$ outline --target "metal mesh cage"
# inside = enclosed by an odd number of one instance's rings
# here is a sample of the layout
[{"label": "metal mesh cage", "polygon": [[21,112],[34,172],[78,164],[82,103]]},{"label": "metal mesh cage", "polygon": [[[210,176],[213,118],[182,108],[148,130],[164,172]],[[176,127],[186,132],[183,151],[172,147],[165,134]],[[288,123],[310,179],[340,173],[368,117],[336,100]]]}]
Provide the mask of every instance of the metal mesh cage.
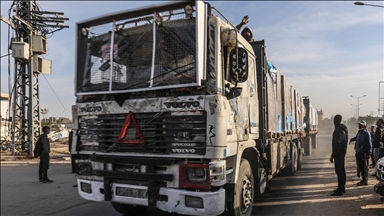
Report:
[{"label": "metal mesh cage", "polygon": [[177,10],[156,12],[152,14],[125,19],[120,20],[115,23],[109,23],[97,26],[88,27],[87,40],[80,40],[80,47],[86,47],[87,51],[83,55],[79,55],[78,64],[84,64],[84,70],[78,70],[77,75],[77,92],[90,92],[95,93],[109,91],[122,91],[130,92],[147,90],[151,88],[172,88],[181,86],[187,84],[192,84],[196,83],[196,17],[195,11],[192,15],[186,15],[183,8]]}]

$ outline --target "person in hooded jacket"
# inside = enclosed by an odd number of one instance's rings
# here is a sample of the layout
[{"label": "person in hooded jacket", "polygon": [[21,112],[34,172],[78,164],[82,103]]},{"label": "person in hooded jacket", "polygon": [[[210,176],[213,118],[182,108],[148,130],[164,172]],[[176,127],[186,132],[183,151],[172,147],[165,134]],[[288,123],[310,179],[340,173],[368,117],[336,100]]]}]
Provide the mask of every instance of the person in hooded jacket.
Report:
[{"label": "person in hooded jacket", "polygon": [[360,170],[361,171],[362,179],[357,185],[358,186],[368,185],[368,166],[369,158],[371,154],[372,150],[372,145],[370,133],[367,131],[366,126],[366,121],[362,120],[358,122],[359,130],[355,138],[353,138],[349,141],[356,141],[355,145],[356,159],[357,162]]},{"label": "person in hooded jacket", "polygon": [[342,117],[341,115],[337,115],[334,117],[334,121],[335,129],[332,136],[332,153],[330,158],[330,162],[335,164],[334,165],[338,180],[338,186],[331,195],[332,196],[342,196],[345,191],[346,178],[345,163],[345,156],[347,151],[348,135],[348,131],[347,127],[343,124],[341,123]]},{"label": "person in hooded jacket", "polygon": [[[253,35],[251,29],[248,27],[246,27],[242,30],[241,35],[249,42],[253,42],[257,41],[253,38]],[[242,27],[244,25],[248,23],[248,18],[249,18],[247,14],[242,20],[241,23],[236,26],[237,30],[239,30],[239,32]]]}]

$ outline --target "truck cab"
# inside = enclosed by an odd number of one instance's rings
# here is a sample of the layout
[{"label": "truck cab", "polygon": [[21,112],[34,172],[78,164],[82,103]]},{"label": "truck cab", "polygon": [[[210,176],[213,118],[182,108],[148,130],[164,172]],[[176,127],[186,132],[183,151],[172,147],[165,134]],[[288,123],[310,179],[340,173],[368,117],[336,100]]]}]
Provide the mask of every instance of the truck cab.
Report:
[{"label": "truck cab", "polygon": [[303,122],[304,107],[301,99],[281,74],[268,72],[265,41],[251,43],[247,42],[221,12],[203,1],[181,1],[122,11],[94,18],[77,23],[77,52],[75,89],[76,103],[73,107],[74,130],[72,154],[78,154],[77,164],[78,170],[78,193],[82,198],[93,201],[110,201],[115,209],[122,214],[133,213],[138,216],[149,207],[156,207],[164,211],[190,215],[216,215],[226,212],[233,215],[251,215],[255,195],[264,193],[267,188],[267,182],[285,168],[293,175],[300,161],[303,134],[300,130],[299,122]]}]

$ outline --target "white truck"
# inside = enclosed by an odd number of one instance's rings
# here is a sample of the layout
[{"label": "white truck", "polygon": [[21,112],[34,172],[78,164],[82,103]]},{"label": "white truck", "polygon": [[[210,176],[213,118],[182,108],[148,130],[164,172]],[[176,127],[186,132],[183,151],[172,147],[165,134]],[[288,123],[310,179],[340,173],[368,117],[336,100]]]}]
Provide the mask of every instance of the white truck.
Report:
[{"label": "white truck", "polygon": [[269,180],[284,170],[292,175],[300,168],[306,135],[304,117],[307,113],[303,99],[289,83],[287,78],[268,66],[264,40],[249,44],[223,14],[206,2],[198,1],[179,1],[113,13],[77,23],[77,41],[75,93],[77,102],[73,107],[74,134],[71,153],[76,155],[78,192],[82,198],[93,201],[110,201],[115,209],[122,214],[140,215],[150,206],[165,211],[188,215],[251,215],[255,196],[266,191]]},{"label": "white truck", "polygon": [[306,110],[306,114],[304,118],[304,121],[306,125],[305,130],[306,136],[304,144],[304,154],[307,155],[311,155],[312,149],[316,149],[318,143],[317,139],[318,129],[318,121],[319,123],[317,110],[313,107],[308,96],[304,96],[306,97],[303,97]]}]

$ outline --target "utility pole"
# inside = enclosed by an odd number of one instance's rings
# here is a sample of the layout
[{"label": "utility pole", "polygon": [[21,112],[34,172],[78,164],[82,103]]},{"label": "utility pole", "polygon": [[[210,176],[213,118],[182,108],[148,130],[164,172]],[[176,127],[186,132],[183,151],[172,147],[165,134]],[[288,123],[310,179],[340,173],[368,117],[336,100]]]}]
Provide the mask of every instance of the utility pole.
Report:
[{"label": "utility pole", "polygon": [[[384,116],[384,95],[383,91],[384,77],[384,72],[383,75],[383,81],[379,81],[379,96],[378,113],[378,117],[382,116],[383,118]],[[382,5],[367,4],[363,2],[355,2],[354,5],[365,6],[379,7],[384,8],[384,6]]]},{"label": "utility pole", "polygon": [[359,120],[359,108],[360,106],[359,99],[366,96],[367,95],[365,95],[358,97],[351,95],[351,97],[357,98],[357,120]]},{"label": "utility pole", "polygon": [[[10,22],[3,17],[0,19],[10,25],[15,31],[15,37],[11,39],[12,56],[14,59],[14,85],[11,94],[13,94],[12,107],[12,125],[11,129],[12,137],[12,146],[11,151],[14,156],[15,149],[32,155],[34,144],[40,134],[41,129],[40,114],[40,104],[39,77],[40,73],[51,74],[51,61],[41,58],[39,54],[47,54],[47,41],[46,36],[52,34],[56,31],[69,27],[62,24],[65,20],[70,20],[63,17],[64,13],[41,11],[35,0],[15,0],[10,9],[16,14],[12,17]],[[54,15],[47,18],[46,14]],[[21,149],[17,149],[16,146],[21,146]],[[50,22],[54,24],[46,24]]]}]

